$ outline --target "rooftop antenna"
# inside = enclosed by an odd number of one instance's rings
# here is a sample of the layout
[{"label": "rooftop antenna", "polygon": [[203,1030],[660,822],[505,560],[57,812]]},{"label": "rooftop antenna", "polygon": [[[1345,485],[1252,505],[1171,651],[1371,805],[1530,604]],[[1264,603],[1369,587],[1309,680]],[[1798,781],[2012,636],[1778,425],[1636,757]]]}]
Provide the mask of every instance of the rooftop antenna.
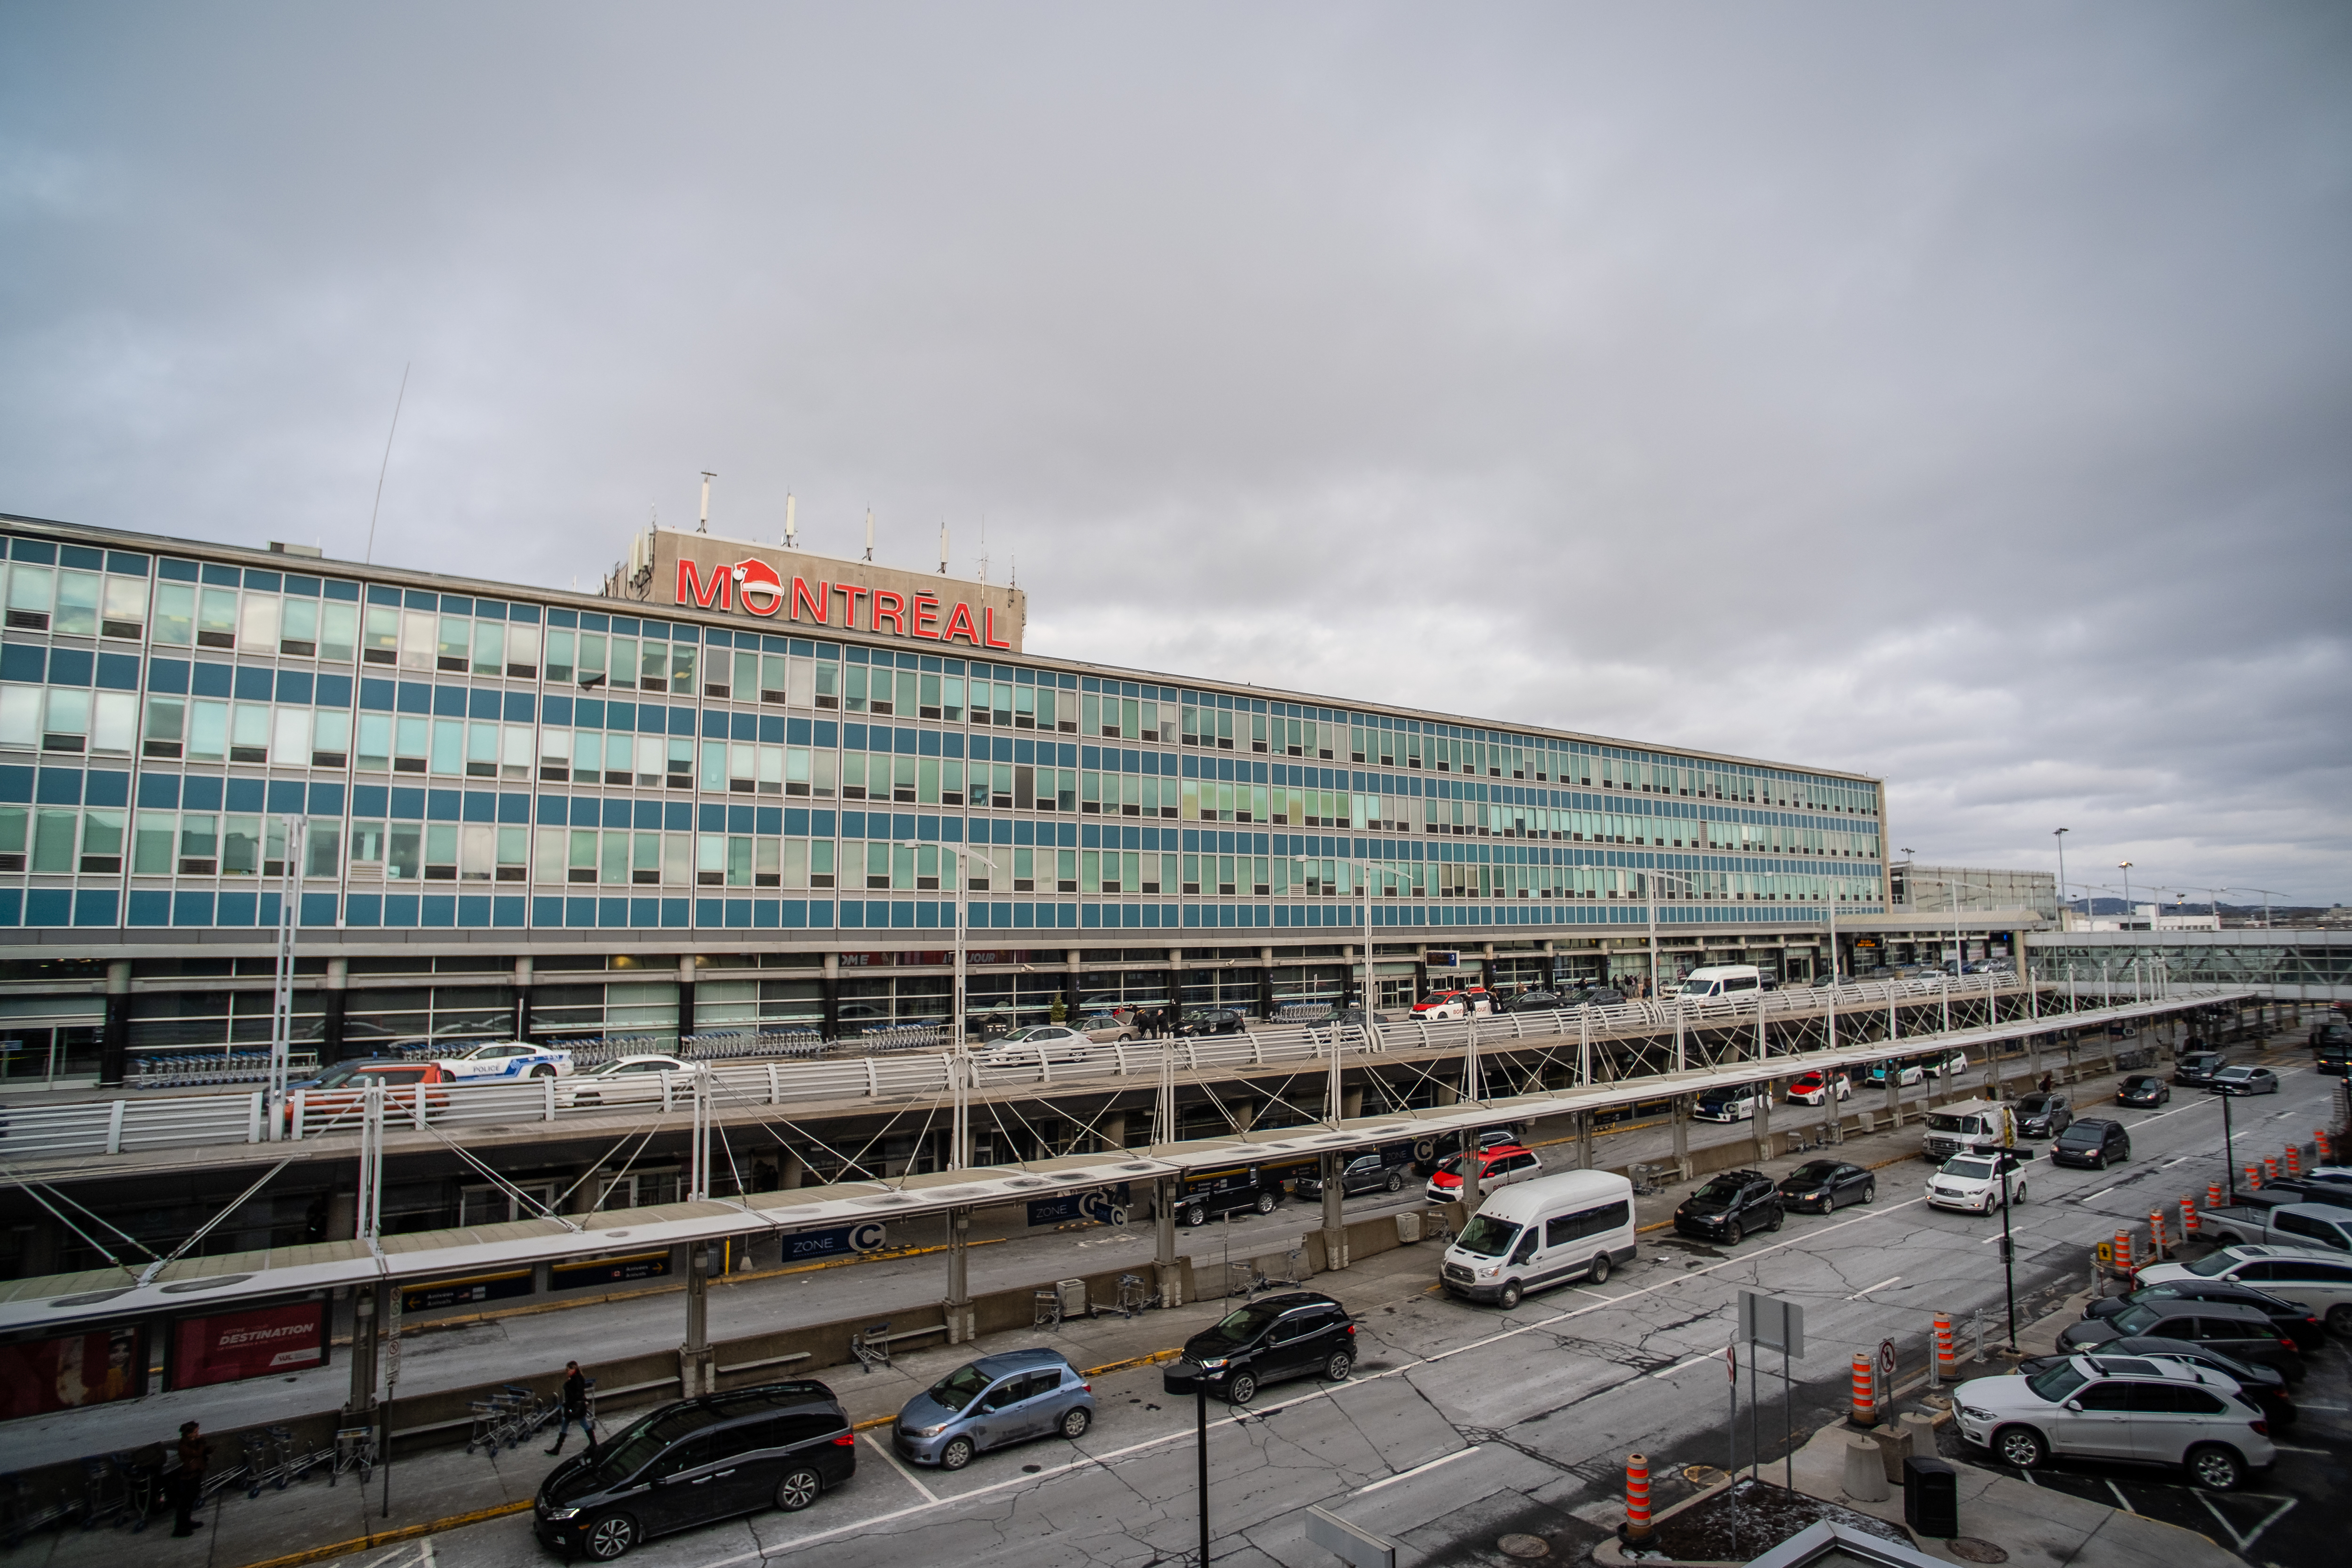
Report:
[{"label": "rooftop antenna", "polygon": [[408,362],[404,364],[404,372],[387,438],[386,449],[380,468],[379,483],[371,514],[370,529],[362,564],[372,563],[373,544],[390,453],[396,430],[398,415],[404,401],[405,383],[414,362]]},{"label": "rooftop antenna", "polygon": [[1010,564],[1011,568],[1009,587],[1017,588],[1017,551],[1010,554]]},{"label": "rooftop antenna", "polygon": [[785,547],[789,549],[796,549],[796,499],[789,490],[787,496],[783,535]]},{"label": "rooftop antenna", "polygon": [[950,555],[950,534],[948,526],[942,519],[940,538],[940,559],[939,574],[947,575]]},{"label": "rooftop antenna", "polygon": [[717,476],[711,471],[700,471],[702,479],[700,518],[697,532],[706,534],[709,531],[710,482]]},{"label": "rooftop antenna", "polygon": [[987,583],[990,560],[987,551],[986,537],[986,519],[984,511],[981,527],[982,550],[978,559],[979,572],[979,583],[984,586]]},{"label": "rooftop antenna", "polygon": [[874,537],[874,514],[870,506],[866,512],[866,545],[864,560],[869,563],[873,561]]}]

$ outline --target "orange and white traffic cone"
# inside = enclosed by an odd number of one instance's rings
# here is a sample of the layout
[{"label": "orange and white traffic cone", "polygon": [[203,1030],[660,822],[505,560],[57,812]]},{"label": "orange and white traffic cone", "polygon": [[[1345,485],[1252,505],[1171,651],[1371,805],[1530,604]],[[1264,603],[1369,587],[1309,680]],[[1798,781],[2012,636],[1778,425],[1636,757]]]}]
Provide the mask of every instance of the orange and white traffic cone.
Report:
[{"label": "orange and white traffic cone", "polygon": [[1626,1509],[1625,1537],[1628,1542],[1646,1542],[1652,1533],[1649,1463],[1645,1455],[1633,1452],[1626,1459]]},{"label": "orange and white traffic cone", "polygon": [[1856,1426],[1867,1428],[1876,1424],[1876,1411],[1871,1360],[1866,1352],[1856,1352],[1852,1365],[1850,1404],[1850,1418]]},{"label": "orange and white traffic cone", "polygon": [[2189,1194],[2182,1194],[2179,1200],[2181,1219],[2180,1223],[2183,1239],[2195,1237],[2199,1228],[2198,1215],[2194,1201]]}]

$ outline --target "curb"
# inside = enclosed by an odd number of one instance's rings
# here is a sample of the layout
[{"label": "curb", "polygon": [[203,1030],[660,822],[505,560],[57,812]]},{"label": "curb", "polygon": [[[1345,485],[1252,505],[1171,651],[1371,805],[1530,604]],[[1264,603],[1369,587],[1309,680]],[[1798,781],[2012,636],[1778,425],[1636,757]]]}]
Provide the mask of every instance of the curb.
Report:
[{"label": "curb", "polygon": [[241,1568],[294,1568],[386,1544],[417,1538],[530,1510],[530,1500],[494,1506],[436,1521],[394,1528],[329,1545],[247,1563]]}]

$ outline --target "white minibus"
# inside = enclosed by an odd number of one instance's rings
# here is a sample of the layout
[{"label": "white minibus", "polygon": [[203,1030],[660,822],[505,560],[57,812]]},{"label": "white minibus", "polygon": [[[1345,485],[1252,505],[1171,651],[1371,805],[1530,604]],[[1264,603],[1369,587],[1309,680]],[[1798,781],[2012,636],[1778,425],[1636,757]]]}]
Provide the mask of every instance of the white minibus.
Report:
[{"label": "white minibus", "polygon": [[1624,1177],[1600,1171],[1571,1171],[1508,1186],[1490,1195],[1447,1249],[1441,1266],[1441,1280],[1450,1293],[1511,1309],[1528,1292],[1577,1278],[1596,1285],[1606,1279],[1612,1268],[1635,1257],[1633,1187]]}]

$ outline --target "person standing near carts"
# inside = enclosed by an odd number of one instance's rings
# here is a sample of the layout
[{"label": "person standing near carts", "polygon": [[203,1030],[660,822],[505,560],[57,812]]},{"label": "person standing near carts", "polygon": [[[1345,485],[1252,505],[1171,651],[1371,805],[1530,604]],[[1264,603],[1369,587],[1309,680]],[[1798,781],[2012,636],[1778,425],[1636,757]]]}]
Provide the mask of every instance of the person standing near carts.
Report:
[{"label": "person standing near carts", "polygon": [[189,1421],[182,1424],[177,1447],[178,1467],[169,1476],[170,1495],[174,1510],[173,1538],[188,1537],[204,1524],[193,1517],[202,1500],[203,1478],[208,1457],[208,1444],[202,1436],[198,1422]]}]

